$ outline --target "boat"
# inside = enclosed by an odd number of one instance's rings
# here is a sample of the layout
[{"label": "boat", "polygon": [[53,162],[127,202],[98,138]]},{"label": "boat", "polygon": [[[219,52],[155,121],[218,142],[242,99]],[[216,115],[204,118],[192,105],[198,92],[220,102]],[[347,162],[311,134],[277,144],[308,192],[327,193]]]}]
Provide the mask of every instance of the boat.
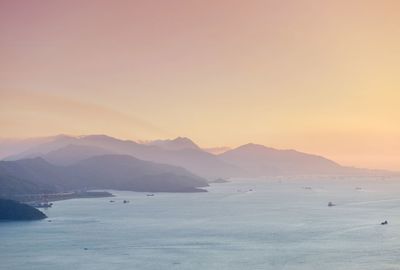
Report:
[{"label": "boat", "polygon": [[330,203],[329,201],[328,206],[331,207],[335,206],[336,205],[331,202]]},{"label": "boat", "polygon": [[154,194],[148,194],[145,196],[154,196]]},{"label": "boat", "polygon": [[129,203],[129,200],[123,200],[123,202],[124,204]]},{"label": "boat", "polygon": [[388,223],[388,221],[386,220],[383,222],[381,222],[381,225],[387,225]]}]

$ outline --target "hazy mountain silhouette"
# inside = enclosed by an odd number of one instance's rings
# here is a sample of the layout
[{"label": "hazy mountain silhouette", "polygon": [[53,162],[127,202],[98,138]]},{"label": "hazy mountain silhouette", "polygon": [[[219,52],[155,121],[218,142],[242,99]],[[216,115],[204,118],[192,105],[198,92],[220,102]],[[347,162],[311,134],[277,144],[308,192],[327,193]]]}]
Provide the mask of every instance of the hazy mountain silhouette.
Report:
[{"label": "hazy mountain silhouette", "polygon": [[140,160],[128,155],[105,155],[90,158],[68,167],[79,180],[78,186],[84,183],[86,187],[93,188],[114,189],[140,191],[150,191],[155,192],[160,191],[169,192],[167,191],[175,192],[196,191],[196,187],[202,187],[207,186],[207,182],[203,179],[193,174],[182,168],[164,164],[159,164],[151,162]]},{"label": "hazy mountain silhouette", "polygon": [[[4,157],[5,160],[14,160],[25,159],[29,158],[40,157],[52,151],[54,151],[69,144],[73,144],[78,138],[66,135],[55,135],[57,136],[39,138],[27,139],[19,142],[23,145],[18,148],[18,141],[14,142],[13,147],[9,147],[10,154]],[[23,151],[18,151],[19,148],[23,148]],[[31,143],[31,141],[35,141],[37,143]],[[27,145],[30,147],[23,147]]]},{"label": "hazy mountain silhouette", "polygon": [[31,159],[25,159],[14,161],[0,161],[0,178],[9,177],[13,178],[15,182],[21,182],[18,190],[27,183],[33,184],[37,187],[30,192],[27,193],[55,192],[68,190],[70,178],[71,178],[64,170],[64,168],[52,165],[41,158],[33,158]]},{"label": "hazy mountain silhouette", "polygon": [[[203,177],[211,178],[218,177],[227,177],[242,174],[242,170],[233,165],[224,162],[214,155],[208,153],[200,149],[192,142],[188,139],[180,138],[167,142],[163,143],[176,148],[178,144],[181,149],[166,149],[157,145],[139,144],[133,141],[125,140],[120,140],[110,137],[102,135],[93,135],[80,138],[80,143],[95,146],[102,147],[116,153],[130,155],[140,159],[183,167],[194,173]],[[190,146],[185,148],[183,145]]]},{"label": "hazy mountain silhouette", "polygon": [[7,197],[19,194],[41,194],[47,191],[51,191],[55,191],[55,189],[53,190],[53,187],[48,188],[39,184],[35,184],[35,183],[29,181],[16,178],[16,177],[5,174],[0,170],[0,197]]},{"label": "hazy mountain silhouette", "polygon": [[22,139],[1,139],[0,137],[0,159],[4,159],[4,158],[22,153],[31,149],[38,145],[39,145],[56,140],[56,139],[59,140],[63,137],[68,137],[70,136],[62,135],[58,135],[56,136],[42,137]]},{"label": "hazy mountain silhouette", "polygon": [[[80,152],[84,153],[86,149],[78,150],[79,146],[94,147],[100,148],[111,153],[129,155],[143,160],[183,167],[196,174],[208,178],[237,176],[243,175],[243,171],[235,166],[227,163],[215,156],[202,150],[187,138],[178,138],[174,140],[166,141],[159,141],[155,144],[163,144],[164,146],[148,144],[141,144],[128,140],[121,140],[104,135],[88,135],[90,136],[70,137],[55,137],[52,141],[37,145],[26,151],[8,157],[7,160],[17,160],[22,158],[43,157],[50,162],[68,164],[81,160],[82,155]],[[87,152],[88,155],[97,156],[95,152],[101,150],[93,150]],[[73,149],[68,149],[67,145],[74,145]],[[75,157],[73,153],[77,153]]]},{"label": "hazy mountain silhouette", "polygon": [[42,157],[52,163],[60,165],[70,165],[88,158],[106,154],[128,155],[143,160],[182,167],[197,175],[210,179],[232,177],[296,174],[370,174],[372,170],[367,170],[344,167],[324,157],[304,153],[293,150],[279,150],[256,144],[248,144],[227,151],[217,155],[207,152],[197,146],[194,142],[187,138],[181,137],[171,140],[160,140],[144,143],[139,143],[129,140],[122,140],[104,135],[93,135],[76,137],[61,135],[48,139],[43,143],[39,143],[22,152],[16,152],[6,160],[15,160],[23,158]]},{"label": "hazy mountain silhouette", "polygon": [[174,150],[193,149],[200,150],[200,147],[196,145],[193,141],[188,138],[184,137],[178,137],[172,140],[159,140],[151,141],[146,143],[147,145],[151,145],[158,146],[164,149],[169,150]]},{"label": "hazy mountain silhouette", "polygon": [[243,168],[254,176],[275,175],[284,175],[289,174],[293,175],[298,174],[302,175],[309,174],[329,174],[346,173],[350,172],[350,168],[346,168],[330,160],[320,156],[303,153],[293,150],[279,150],[266,147],[262,145],[254,144],[250,143],[228,151],[219,155],[222,160]]},{"label": "hazy mountain silhouette", "polygon": [[91,157],[110,154],[114,154],[113,152],[99,147],[92,146],[78,145],[70,144],[57,149],[41,156],[45,159],[45,160],[53,164],[58,165],[71,165],[80,161],[87,159]]},{"label": "hazy mountain silhouette", "polygon": [[130,156],[116,155],[104,155],[90,158],[69,166],[58,166],[50,164],[42,158],[37,158],[12,161],[0,161],[0,183],[6,182],[13,187],[0,187],[0,194],[11,192],[13,194],[52,192],[66,191],[80,189],[116,189],[137,191],[160,192],[190,192],[199,191],[198,187],[208,186],[206,180],[195,175],[182,168],[140,160]]}]

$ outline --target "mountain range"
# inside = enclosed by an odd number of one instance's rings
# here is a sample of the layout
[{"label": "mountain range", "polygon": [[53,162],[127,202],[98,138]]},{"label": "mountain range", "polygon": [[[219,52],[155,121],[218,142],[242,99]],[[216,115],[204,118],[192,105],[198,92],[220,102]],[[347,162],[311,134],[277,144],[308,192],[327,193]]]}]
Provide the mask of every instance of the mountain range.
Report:
[{"label": "mountain range", "polygon": [[103,135],[93,135],[76,137],[60,135],[51,140],[35,145],[22,151],[17,151],[3,158],[6,160],[16,160],[25,158],[42,157],[51,163],[59,165],[68,165],[88,157],[98,155],[95,153],[108,154],[116,154],[129,155],[142,160],[168,164],[185,168],[197,175],[208,178],[240,176],[246,175],[244,171],[236,166],[225,162],[214,155],[204,151],[190,140],[186,138],[177,138],[174,140],[161,140],[142,144],[128,140],[121,140],[111,137]]},{"label": "mountain range", "polygon": [[54,192],[75,189],[117,189],[154,192],[159,191],[176,192],[199,191],[199,187],[207,186],[206,179],[211,180],[216,178],[273,176],[280,175],[304,175],[371,174],[370,170],[351,168],[342,166],[335,162],[321,156],[304,153],[293,150],[280,150],[256,144],[248,144],[232,149],[225,149],[222,153],[214,154],[201,148],[188,138],[181,137],[171,140],[159,140],[141,143],[129,140],[122,140],[104,135],[92,135],[75,137],[64,135],[23,140],[0,140],[0,172],[0,193],[47,192]]}]

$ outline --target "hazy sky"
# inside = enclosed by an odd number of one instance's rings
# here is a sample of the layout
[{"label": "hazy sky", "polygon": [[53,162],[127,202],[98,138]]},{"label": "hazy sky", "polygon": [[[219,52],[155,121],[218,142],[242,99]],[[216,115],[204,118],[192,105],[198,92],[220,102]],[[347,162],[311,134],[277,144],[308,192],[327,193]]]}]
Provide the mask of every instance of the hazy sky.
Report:
[{"label": "hazy sky", "polygon": [[400,169],[400,0],[350,0],[236,1],[232,0],[84,1],[0,0],[0,137],[24,137],[57,134],[83,134],[102,133],[123,138],[138,139],[170,138],[177,136],[189,136],[202,146],[228,145],[234,147],[249,141],[279,148],[291,148],[323,155],[345,164],[368,167]]}]

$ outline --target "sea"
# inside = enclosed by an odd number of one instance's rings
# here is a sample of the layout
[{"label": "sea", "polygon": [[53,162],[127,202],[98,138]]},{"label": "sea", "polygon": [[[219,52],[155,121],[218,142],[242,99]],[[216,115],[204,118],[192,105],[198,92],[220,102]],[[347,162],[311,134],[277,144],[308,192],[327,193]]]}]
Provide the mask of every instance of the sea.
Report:
[{"label": "sea", "polygon": [[[181,269],[205,270],[274,269],[334,270],[370,269],[379,270],[400,269],[400,179],[385,177],[316,177],[298,176],[249,179],[233,179],[228,183],[211,184],[207,193],[155,193],[153,197],[146,193],[121,191],[112,191],[114,198],[73,199],[55,202],[53,207],[44,211],[49,218],[40,221],[18,222],[0,222],[0,269],[15,270],[98,270],[131,269],[148,270]],[[380,225],[387,219],[388,225]],[[335,206],[327,206],[330,201]]]}]

